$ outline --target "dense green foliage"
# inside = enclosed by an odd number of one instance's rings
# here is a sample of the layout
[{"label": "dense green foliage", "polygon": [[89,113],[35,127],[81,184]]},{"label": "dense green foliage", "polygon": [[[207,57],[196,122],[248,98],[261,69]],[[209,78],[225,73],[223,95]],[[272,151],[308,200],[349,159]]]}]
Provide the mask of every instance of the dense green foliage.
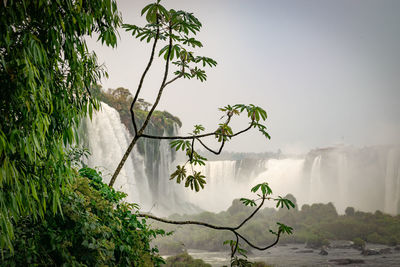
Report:
[{"label": "dense green foliage", "polygon": [[[146,220],[137,220],[137,205],[122,202],[124,194],[116,192],[101,182],[101,177],[96,171],[86,168],[77,171],[68,151],[78,140],[77,129],[82,118],[93,113],[99,106],[90,91],[105,73],[98,65],[95,54],[88,51],[84,37],[97,33],[102,42],[112,46],[116,46],[116,30],[121,21],[115,0],[62,1],[26,0],[0,2],[0,107],[1,111],[0,118],[0,246],[2,264],[14,266],[35,265],[58,265],[87,266],[95,265],[120,266],[136,266],[157,265],[162,261],[157,255],[157,250],[150,247],[151,239],[166,233],[162,230],[152,230],[146,224]],[[158,134],[171,132],[174,123],[180,123],[178,119],[167,112],[154,112],[164,87],[180,77],[204,81],[207,77],[204,70],[197,66],[215,66],[216,62],[209,57],[197,56],[188,49],[202,47],[201,43],[189,35],[198,33],[201,24],[192,14],[183,11],[167,10],[157,2],[142,9],[148,24],[142,28],[132,25],[123,26],[137,38],[142,40],[161,39],[170,41],[160,51],[167,63],[165,74],[161,88],[152,110],[147,111],[148,103],[139,100],[134,107],[137,122],[144,124],[136,136],[152,129],[146,127],[148,122],[158,126]],[[249,128],[256,128],[269,138],[262,121],[266,120],[266,112],[257,106],[240,104],[221,108],[228,120],[211,133],[223,144],[232,138],[233,132],[228,124],[232,115],[245,112],[250,120]],[[127,124],[128,116],[127,103],[131,98],[126,89],[120,88],[111,93],[110,101],[123,100],[120,110]],[[198,190],[203,175],[185,176],[187,185]],[[187,151],[191,163],[206,160],[194,152],[194,140]],[[178,68],[173,79],[167,82],[169,60]],[[291,233],[291,227],[279,223],[279,233],[271,232],[279,238],[280,233]],[[269,193],[265,183],[253,191],[261,190],[263,201]],[[198,124],[192,134],[196,136],[205,129]],[[287,200],[279,199],[278,204],[289,206]],[[243,201],[251,207],[253,202]]]},{"label": "dense green foliage", "polygon": [[[243,228],[242,233],[257,244],[274,241],[268,230],[277,228],[275,222],[279,221],[291,225],[295,230],[293,235],[283,235],[280,242],[287,243],[293,242],[298,243],[307,243],[311,246],[318,246],[327,245],[330,240],[350,240],[355,242],[357,246],[362,247],[365,242],[393,245],[400,244],[400,215],[393,216],[379,212],[371,213],[356,211],[350,214],[338,215],[333,203],[323,204],[302,205],[301,210],[295,209],[288,210],[282,208],[278,210],[271,208],[266,208],[258,212]],[[184,249],[194,248],[214,251],[228,249],[222,245],[223,241],[230,238],[230,233],[189,226],[177,229],[167,226],[168,231],[176,230],[172,238],[166,237],[156,241],[162,253],[176,253]],[[248,208],[242,205],[239,200],[234,200],[231,207],[226,211],[218,213],[205,212],[195,215],[172,215],[169,219],[184,220],[188,219],[208,222],[221,225],[235,225],[246,217],[250,212]],[[291,199],[290,195],[286,197]]]},{"label": "dense green foliage", "polygon": [[203,260],[199,259],[195,259],[186,252],[185,252],[178,255],[169,257],[167,258],[164,266],[167,267],[211,267],[211,265],[210,264],[206,264]]},{"label": "dense green foliage", "polygon": [[74,177],[71,184],[67,184],[65,192],[60,198],[62,213],[53,214],[50,210],[46,212],[41,222],[36,222],[33,216],[25,216],[15,224],[15,240],[14,244],[15,254],[8,250],[3,251],[4,257],[2,264],[9,266],[39,265],[43,266],[54,265],[59,266],[65,264],[73,266],[91,266],[95,265],[112,266],[152,266],[163,262],[161,258],[157,256],[157,249],[150,248],[150,240],[160,234],[164,234],[164,230],[151,230],[143,219],[136,218],[137,206],[126,203],[122,200],[126,195],[113,189],[102,183],[102,178],[95,170],[88,168],[83,168]]},{"label": "dense green foliage", "polygon": [[54,213],[61,209],[61,199],[72,176],[70,162],[65,158],[64,147],[73,142],[76,135],[75,129],[81,118],[98,106],[89,96],[86,89],[98,81],[103,72],[97,64],[95,54],[88,52],[84,37],[98,32],[100,40],[113,47],[116,43],[115,30],[121,20],[114,0],[63,1],[52,1],[38,0],[34,1],[14,0],[0,2],[0,160],[0,247],[7,246],[12,249],[13,223],[26,216],[32,216],[34,220],[45,217],[49,208]]}]

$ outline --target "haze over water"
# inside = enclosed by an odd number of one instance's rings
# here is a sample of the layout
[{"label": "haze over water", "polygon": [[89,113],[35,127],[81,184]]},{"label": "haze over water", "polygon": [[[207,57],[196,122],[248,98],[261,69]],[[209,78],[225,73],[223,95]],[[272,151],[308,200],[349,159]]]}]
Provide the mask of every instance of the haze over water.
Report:
[{"label": "haze over water", "polygon": [[[397,103],[400,98],[400,27],[400,2],[395,0],[379,1],[375,0],[301,1],[187,1],[169,0],[164,3],[168,8],[181,9],[193,12],[204,24],[198,37],[205,45],[198,53],[215,58],[219,63],[218,67],[208,71],[208,81],[204,83],[196,81],[179,80],[165,91],[160,107],[181,118],[184,133],[190,131],[193,124],[201,123],[209,130],[214,130],[220,116],[217,112],[217,108],[226,104],[243,103],[254,103],[266,109],[269,115],[267,125],[272,138],[269,142],[256,132],[236,139],[226,146],[226,150],[256,152],[283,150],[289,153],[306,152],[313,148],[340,143],[359,146],[379,144],[399,144],[400,128],[400,110]],[[130,35],[121,30],[119,44],[115,50],[102,47],[92,39],[89,43],[96,51],[100,61],[106,64],[110,78],[103,81],[103,88],[126,87],[134,91],[147,61],[151,46],[133,39]],[[140,17],[140,10],[148,1],[118,1],[125,23],[144,25],[144,19]],[[153,103],[160,80],[163,65],[155,63],[145,84],[143,98]]]}]

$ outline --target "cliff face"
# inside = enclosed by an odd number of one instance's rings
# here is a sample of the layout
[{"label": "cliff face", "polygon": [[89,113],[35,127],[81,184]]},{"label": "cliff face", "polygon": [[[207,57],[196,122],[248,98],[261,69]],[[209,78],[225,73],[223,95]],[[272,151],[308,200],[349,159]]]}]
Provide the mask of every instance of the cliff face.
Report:
[{"label": "cliff face", "polygon": [[[117,110],[120,115],[121,121],[127,128],[132,135],[134,135],[134,128],[131,119],[130,108],[133,97],[128,89],[121,87],[114,89],[109,89],[105,92],[100,85],[91,89],[92,94],[100,100],[100,101],[105,103]],[[175,124],[182,126],[180,119],[166,111],[161,111],[155,110],[147,128],[147,132],[157,135],[168,134],[172,134]],[[142,99],[138,99],[137,103],[135,104],[134,109],[137,125],[140,129],[148,113],[148,109],[152,105]]]},{"label": "cliff face", "polygon": [[[131,118],[130,108],[133,97],[128,89],[121,87],[114,89],[102,90],[101,86],[98,86],[91,89],[92,94],[100,100],[118,111],[121,121],[133,137],[134,133],[134,130]],[[158,177],[167,175],[164,173],[160,173],[166,170],[160,170],[160,166],[165,164],[163,157],[160,153],[161,144],[160,140],[148,139],[140,139],[137,145],[138,152],[144,157],[145,171],[148,178],[150,187],[153,191],[153,195],[158,195]],[[182,124],[179,118],[166,111],[161,111],[155,110],[144,133],[160,136],[171,136],[178,133],[178,130]],[[134,112],[138,129],[142,126],[145,119],[148,114],[148,110],[151,106],[151,104],[139,98],[134,107]],[[170,150],[171,156],[170,161],[172,162],[175,158],[175,149],[170,149],[164,145],[165,149]]]}]

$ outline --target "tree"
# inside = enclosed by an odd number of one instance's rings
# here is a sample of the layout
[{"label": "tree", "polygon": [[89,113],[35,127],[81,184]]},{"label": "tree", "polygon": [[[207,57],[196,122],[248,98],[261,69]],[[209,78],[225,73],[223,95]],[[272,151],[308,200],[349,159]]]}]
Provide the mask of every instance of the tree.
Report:
[{"label": "tree", "polygon": [[[191,13],[172,9],[168,10],[160,4],[160,0],[156,0],[156,2],[145,6],[141,12],[145,17],[148,24],[143,27],[123,23],[123,28],[131,32],[132,36],[148,43],[153,42],[148,63],[141,77],[130,107],[131,119],[134,130],[134,136],[112,177],[108,185],[112,187],[120,171],[136,143],[142,138],[162,140],[163,139],[171,140],[171,147],[185,151],[188,158],[185,164],[178,166],[175,172],[171,174],[170,179],[183,184],[193,190],[198,191],[206,184],[206,177],[192,168],[187,169],[185,165],[204,165],[207,159],[199,154],[194,147],[198,144],[214,154],[220,154],[226,143],[231,139],[253,128],[257,128],[266,138],[271,139],[263,122],[267,119],[267,113],[260,106],[239,104],[225,106],[219,109],[223,114],[224,122],[220,123],[215,131],[204,133],[205,129],[202,125],[195,125],[191,134],[187,136],[158,136],[146,134],[145,130],[161,98],[164,88],[182,78],[191,79],[195,78],[203,82],[208,79],[204,67],[215,67],[218,63],[211,58],[196,55],[193,49],[203,47],[202,43],[194,37],[199,32],[202,25],[198,19]],[[261,183],[250,190],[258,195],[258,199],[240,199],[245,206],[257,206],[253,212],[242,222],[236,227],[217,226],[207,223],[192,221],[171,221],[147,214],[139,214],[139,216],[150,218],[163,222],[173,224],[191,224],[204,226],[213,229],[231,231],[235,236],[236,240],[226,241],[232,247],[232,265],[244,263],[239,259],[234,255],[238,252],[242,254],[243,250],[239,247],[239,241],[242,240],[255,249],[264,250],[274,246],[278,241],[281,234],[293,232],[291,227],[278,223],[278,231],[270,231],[277,237],[274,243],[265,247],[258,247],[253,244],[237,231],[260,210],[266,200],[275,200],[278,206],[290,208],[295,206],[288,198],[271,198],[272,191],[267,183]],[[166,41],[166,45],[161,48],[158,53],[165,61],[164,72],[157,96],[143,123],[138,125],[134,107],[137,103],[146,76],[153,62],[158,42]],[[234,132],[230,125],[230,123],[234,116],[238,116],[245,113],[249,120],[249,125],[240,131]],[[218,149],[211,149],[201,138],[214,136],[220,144]],[[168,80],[171,64],[175,66],[174,76]],[[261,201],[260,205],[255,204],[257,200]]]},{"label": "tree", "polygon": [[72,0],[54,1],[37,0],[33,1],[23,0],[7,0],[0,3],[0,154],[0,248],[8,247],[12,251],[13,225],[22,217],[31,216],[40,221],[49,209],[54,213],[62,212],[60,200],[72,176],[72,168],[64,150],[77,139],[76,129],[81,119],[98,107],[98,103],[91,97],[88,88],[97,83],[102,75],[106,74],[97,63],[95,54],[89,52],[84,37],[98,32],[101,42],[114,47],[116,43],[116,29],[122,23],[115,0],[96,0],[76,1]]}]

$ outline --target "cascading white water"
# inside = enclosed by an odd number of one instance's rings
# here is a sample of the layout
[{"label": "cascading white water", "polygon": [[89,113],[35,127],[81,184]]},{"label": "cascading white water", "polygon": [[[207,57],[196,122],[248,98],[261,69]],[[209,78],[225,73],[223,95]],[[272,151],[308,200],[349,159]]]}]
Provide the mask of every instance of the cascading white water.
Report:
[{"label": "cascading white water", "polygon": [[315,203],[321,201],[322,201],[321,178],[321,155],[318,155],[314,160],[312,164],[310,176],[310,177],[309,198],[308,203]]},{"label": "cascading white water", "polygon": [[[129,144],[131,137],[127,129],[121,122],[120,117],[117,111],[106,104],[102,103],[100,111],[94,113],[92,119],[87,118],[84,124],[86,132],[84,136],[91,154],[88,159],[88,166],[92,167],[96,167],[100,169],[106,182],[110,180],[112,174],[115,170]],[[135,169],[134,165],[143,166],[143,158],[134,150],[135,159],[129,156],[116,181],[114,187],[128,194],[126,201],[138,203],[145,203],[145,200],[149,200],[140,192],[145,192],[148,188],[147,179],[144,177],[138,177],[138,173]]]},{"label": "cascading white water", "polygon": [[[274,196],[281,196],[283,197],[290,193],[295,196],[298,202],[304,203],[307,199],[308,193],[302,183],[302,171],[304,163],[304,159],[295,159],[287,158],[285,159],[270,159],[265,162],[265,171],[258,175],[256,179],[252,181],[252,185],[260,183],[267,182],[271,188]],[[266,204],[269,206],[274,206],[275,203],[269,202]]]},{"label": "cascading white water", "polygon": [[[303,204],[324,203],[332,202],[340,213],[344,213],[345,209],[350,206],[360,210],[373,212],[379,210],[393,214],[400,214],[400,147],[391,148],[387,146],[357,149],[350,147],[338,147],[322,149],[312,151],[303,159],[296,158],[270,159],[263,161],[263,171],[257,175],[238,178],[238,167],[239,161],[212,161],[205,167],[199,168],[207,177],[207,185],[203,192],[187,194],[188,199],[209,210],[220,211],[227,208],[233,198],[246,197],[252,196],[248,192],[253,185],[263,182],[268,182],[275,195],[285,196],[288,192],[295,196],[300,208]],[[245,164],[240,162],[242,168],[246,169]],[[254,163],[250,168],[255,167]]]},{"label": "cascading white water", "polygon": [[398,150],[394,149],[389,151],[387,162],[385,180],[385,211],[390,212],[388,213],[396,214],[400,213],[400,154]]},{"label": "cascading white water", "polygon": [[[259,182],[268,182],[276,195],[284,196],[289,193],[295,196],[299,205],[305,204],[333,202],[341,214],[348,205],[366,211],[382,210],[389,213],[396,214],[400,213],[400,146],[386,146],[357,149],[350,147],[337,147],[313,150],[303,158],[264,159],[260,160],[247,159],[236,161],[209,161],[205,167],[195,167],[205,175],[207,183],[204,190],[197,193],[187,189],[181,184],[169,180],[169,176],[180,161],[173,162],[173,156],[167,139],[157,143],[150,143],[144,146],[144,158],[135,148],[126,162],[115,184],[116,188],[128,193],[127,201],[140,204],[145,211],[151,211],[159,215],[166,215],[174,212],[191,213],[199,210],[196,205],[206,210],[219,211],[227,209],[234,198],[251,197],[250,188]],[[93,115],[93,120],[85,121],[86,141],[91,154],[87,164],[92,167],[100,167],[107,182],[129,144],[132,137],[121,121],[117,111],[103,103],[101,111]],[[175,124],[172,135],[179,135],[179,128]],[[152,175],[148,177],[149,169]]]},{"label": "cascading white water", "polygon": [[[182,185],[178,185],[173,181],[169,181],[169,176],[173,169],[173,156],[168,140],[163,140],[158,143],[151,143],[153,140],[143,140],[150,143],[144,143],[144,157],[139,152],[135,146],[124,165],[114,185],[115,188],[128,194],[126,201],[139,204],[144,211],[148,212],[150,211],[160,216],[168,215],[174,212],[191,213],[199,211],[199,208],[184,202],[182,198]],[[119,114],[116,110],[102,102],[101,110],[93,114],[92,120],[86,119],[83,126],[85,132],[84,135],[85,145],[91,153],[88,159],[87,166],[99,168],[102,172],[105,183],[109,181],[118,164],[129,145],[132,137],[127,129],[121,122]],[[179,130],[178,125],[174,123],[172,135],[179,135]],[[149,178],[146,174],[148,172],[152,175],[150,187]]]},{"label": "cascading white water", "polygon": [[[190,190],[185,190],[185,197],[192,203],[206,210],[213,211],[215,212],[227,209],[231,204],[233,199],[243,197],[243,193],[244,185],[235,179],[236,175],[236,161],[211,161],[206,163],[206,166],[195,166],[194,171],[200,171],[205,177],[206,183],[205,188],[197,192]],[[190,167],[188,167],[188,171],[191,172]]]},{"label": "cascading white water", "polygon": [[337,158],[338,156],[338,199],[336,203],[337,209],[342,210],[344,210],[349,203],[350,203],[349,186],[348,180],[352,178],[350,176],[349,178],[348,167],[348,161],[347,157],[345,153],[338,153]]},{"label": "cascading white water", "polygon": [[[157,195],[153,197],[152,212],[153,212],[159,215],[167,215],[175,212],[186,213],[192,213],[200,210],[191,205],[187,205],[182,197],[183,195],[183,190],[182,185],[170,180],[170,175],[178,162],[173,159],[172,151],[170,147],[170,140],[161,140],[159,146],[159,161],[153,161],[153,167],[155,170],[157,184],[153,185],[156,186],[155,191]],[[176,136],[179,135],[179,128],[177,124],[173,124],[173,129],[172,136]],[[168,136],[164,131],[163,136]]]}]

